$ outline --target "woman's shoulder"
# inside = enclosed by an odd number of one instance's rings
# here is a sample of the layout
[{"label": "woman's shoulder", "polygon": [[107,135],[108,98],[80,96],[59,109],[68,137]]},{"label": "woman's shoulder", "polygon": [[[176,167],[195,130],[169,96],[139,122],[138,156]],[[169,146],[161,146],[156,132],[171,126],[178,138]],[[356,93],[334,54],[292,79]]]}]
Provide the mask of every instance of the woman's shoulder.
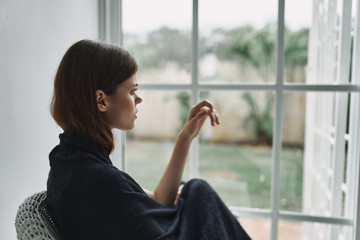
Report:
[{"label": "woman's shoulder", "polygon": [[104,164],[97,162],[96,161],[89,169],[91,175],[96,179],[107,181],[111,183],[115,183],[119,184],[123,183],[124,184],[129,184],[129,183],[133,184],[137,184],[133,178],[125,172],[119,169],[113,165],[111,164]]},{"label": "woman's shoulder", "polygon": [[63,183],[67,182],[68,184],[80,182],[93,187],[101,188],[106,186],[105,190],[111,188],[134,190],[135,191],[142,191],[141,187],[136,182],[133,178],[123,171],[114,166],[108,156],[98,155],[81,148],[73,151],[69,151],[57,145],[52,151],[49,156],[51,169],[50,170],[50,175],[52,180],[61,179],[62,184]]}]

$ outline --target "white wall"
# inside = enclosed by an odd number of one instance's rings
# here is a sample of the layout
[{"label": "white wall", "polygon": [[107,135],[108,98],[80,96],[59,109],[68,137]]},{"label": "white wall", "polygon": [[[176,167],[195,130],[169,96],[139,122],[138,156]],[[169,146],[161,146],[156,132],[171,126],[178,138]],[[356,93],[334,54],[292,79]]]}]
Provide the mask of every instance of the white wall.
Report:
[{"label": "white wall", "polygon": [[98,22],[98,0],[31,0],[0,0],[0,138],[0,239],[15,239],[14,220],[18,206],[29,195],[46,189],[46,182],[49,169],[48,155],[51,150],[58,142],[58,135],[62,130],[55,125],[49,113],[49,104],[51,96],[53,80],[57,67],[63,55],[69,46],[76,41],[84,38],[97,39],[99,31]]}]

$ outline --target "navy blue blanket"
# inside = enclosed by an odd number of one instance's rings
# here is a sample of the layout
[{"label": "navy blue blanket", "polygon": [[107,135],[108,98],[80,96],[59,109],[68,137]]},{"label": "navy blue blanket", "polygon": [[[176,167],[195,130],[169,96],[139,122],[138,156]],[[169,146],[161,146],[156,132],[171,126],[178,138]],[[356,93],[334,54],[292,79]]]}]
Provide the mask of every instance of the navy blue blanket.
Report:
[{"label": "navy blue blanket", "polygon": [[70,134],[66,133],[60,135],[60,144],[53,149],[49,156],[51,169],[49,175],[47,189],[47,206],[64,240],[71,239],[137,239],[141,240],[156,239],[177,239],[192,240],[219,239],[223,240],[230,239],[250,239],[238,222],[211,187],[205,181],[196,179],[187,182],[184,186],[177,205],[172,207],[162,205],[148,196],[142,189],[129,175],[113,166],[108,155],[100,146],[93,142]]}]

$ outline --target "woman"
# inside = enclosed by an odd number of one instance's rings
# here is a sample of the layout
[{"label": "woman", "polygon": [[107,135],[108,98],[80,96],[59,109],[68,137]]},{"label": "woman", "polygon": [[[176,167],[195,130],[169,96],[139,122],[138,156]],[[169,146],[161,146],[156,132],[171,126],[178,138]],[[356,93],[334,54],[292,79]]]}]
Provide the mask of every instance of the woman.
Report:
[{"label": "woman", "polygon": [[166,170],[154,192],[144,191],[130,176],[113,166],[109,156],[114,147],[112,129],[128,130],[133,128],[137,111],[137,106],[142,100],[136,93],[138,85],[136,75],[138,66],[132,56],[122,48],[88,40],[82,40],[71,46],[62,59],[55,78],[51,112],[54,119],[64,131],[60,136],[60,142],[49,155],[51,169],[49,175],[47,189],[47,206],[61,234],[64,239],[204,239],[250,239],[245,232],[220,199],[207,183],[201,180],[192,180],[185,184],[178,199],[176,198],[191,141],[197,136],[205,120],[209,118],[213,126],[220,124],[219,117],[210,102],[203,101],[193,107],[186,123],[177,138],[173,154]]}]

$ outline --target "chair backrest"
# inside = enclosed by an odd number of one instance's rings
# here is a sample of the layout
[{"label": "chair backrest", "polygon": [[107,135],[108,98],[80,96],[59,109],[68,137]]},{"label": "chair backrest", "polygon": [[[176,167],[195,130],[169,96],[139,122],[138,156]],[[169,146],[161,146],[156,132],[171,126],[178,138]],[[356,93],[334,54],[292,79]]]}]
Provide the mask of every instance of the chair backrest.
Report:
[{"label": "chair backrest", "polygon": [[25,199],[23,203],[19,207],[16,217],[15,222],[15,226],[17,234],[17,239],[22,240],[36,239],[37,240],[57,240],[61,239],[59,232],[56,227],[51,217],[46,208],[46,191],[42,191],[44,192],[37,193]]}]

